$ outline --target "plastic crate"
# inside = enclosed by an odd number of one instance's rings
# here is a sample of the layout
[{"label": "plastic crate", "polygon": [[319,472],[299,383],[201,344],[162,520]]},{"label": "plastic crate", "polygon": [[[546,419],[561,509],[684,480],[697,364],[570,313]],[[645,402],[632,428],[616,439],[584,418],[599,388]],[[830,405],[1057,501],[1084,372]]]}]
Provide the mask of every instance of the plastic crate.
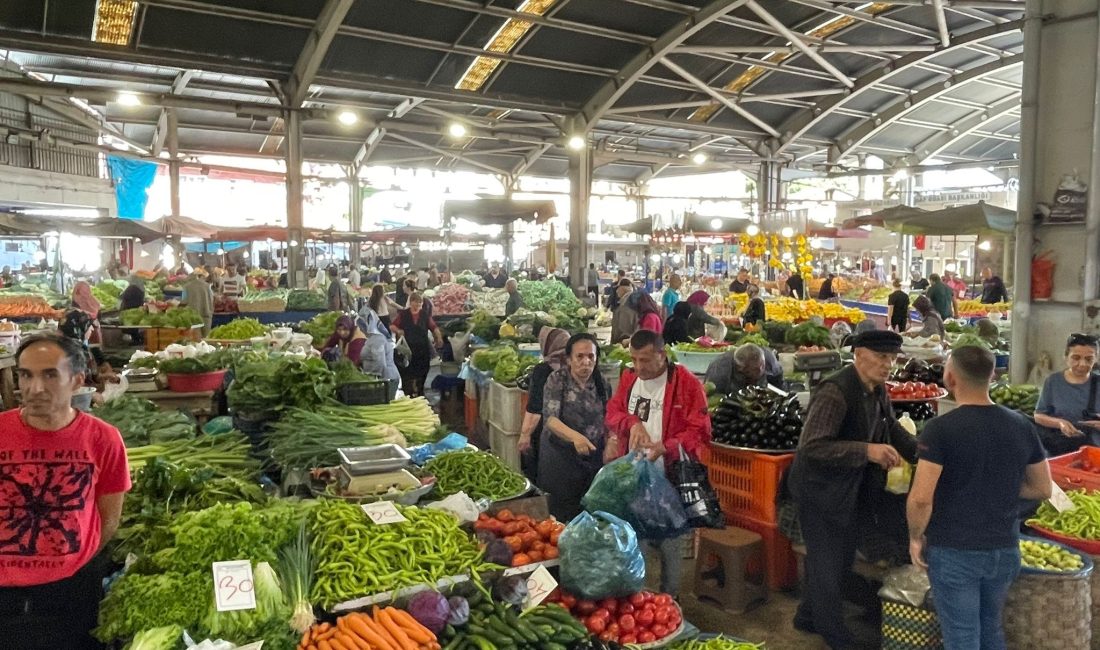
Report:
[{"label": "plastic crate", "polygon": [[1064,489],[1085,489],[1091,491],[1100,490],[1100,473],[1094,473],[1081,468],[1082,463],[1087,460],[1092,466],[1100,468],[1100,447],[1085,446],[1075,452],[1049,459],[1049,463],[1053,480]]},{"label": "plastic crate", "polygon": [[519,433],[510,433],[503,430],[491,422],[489,426],[490,449],[492,453],[501,459],[505,465],[517,472],[521,472],[520,455],[518,449]]},{"label": "plastic crate", "polygon": [[490,408],[490,384],[478,385],[477,390],[478,412],[478,417],[480,421],[487,424],[489,422]]},{"label": "plastic crate", "polygon": [[337,386],[337,399],[345,405],[363,406],[385,404],[390,402],[389,387],[391,382],[386,381],[357,382]]},{"label": "plastic crate", "polygon": [[476,428],[478,417],[478,401],[476,397],[471,398],[468,394],[464,400],[464,421],[467,434],[471,433]]},{"label": "plastic crate", "polygon": [[518,434],[521,428],[523,419],[522,406],[522,398],[526,393],[521,388],[507,387],[494,380],[490,385],[489,392],[489,423],[510,434]]},{"label": "plastic crate", "polygon": [[[780,532],[777,525],[767,523],[739,514],[724,511],[727,525],[736,526],[757,533],[762,537],[764,545],[764,571],[769,588],[773,590],[789,590],[798,584],[798,573],[797,558],[793,551],[790,540]],[[759,572],[760,568],[750,563],[746,570],[750,575]]]},{"label": "plastic crate", "polygon": [[182,340],[185,341],[200,341],[201,329],[179,328],[148,328],[140,330],[143,334],[145,342],[145,349],[149,352],[156,352],[163,351],[167,346]]},{"label": "plastic crate", "polygon": [[782,474],[793,462],[794,454],[766,454],[732,449],[711,445],[707,457],[702,460],[708,469],[708,477],[718,495],[724,512],[741,514],[765,523],[774,525],[778,523],[778,512],[776,501]]}]

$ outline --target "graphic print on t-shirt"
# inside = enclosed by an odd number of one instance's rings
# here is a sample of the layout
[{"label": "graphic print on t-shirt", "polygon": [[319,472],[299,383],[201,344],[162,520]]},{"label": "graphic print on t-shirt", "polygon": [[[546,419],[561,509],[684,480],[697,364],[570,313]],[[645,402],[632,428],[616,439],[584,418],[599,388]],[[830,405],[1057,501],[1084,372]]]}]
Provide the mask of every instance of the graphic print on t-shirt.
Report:
[{"label": "graphic print on t-shirt", "polygon": [[91,491],[95,468],[91,462],[32,462],[28,463],[0,463],[0,555],[58,557],[78,553],[81,549],[80,525],[79,520]]},{"label": "graphic print on t-shirt", "polygon": [[638,398],[636,402],[633,414],[644,422],[644,421],[648,421],[652,402],[649,398]]}]

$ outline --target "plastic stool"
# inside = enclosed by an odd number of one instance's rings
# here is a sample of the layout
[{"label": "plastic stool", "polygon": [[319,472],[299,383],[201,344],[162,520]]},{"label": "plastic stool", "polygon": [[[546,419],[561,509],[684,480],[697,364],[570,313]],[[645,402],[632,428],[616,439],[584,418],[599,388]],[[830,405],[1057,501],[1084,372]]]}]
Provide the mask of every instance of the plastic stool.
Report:
[{"label": "plastic stool", "polygon": [[[753,602],[767,600],[768,591],[764,583],[763,571],[754,577],[749,575],[750,561],[760,568],[764,562],[764,550],[763,539],[759,534],[740,528],[731,526],[721,530],[707,529],[700,532],[694,582],[694,594],[700,599],[705,598],[716,602],[725,610],[738,613],[745,612]],[[717,561],[717,566],[713,566],[712,559]]]}]

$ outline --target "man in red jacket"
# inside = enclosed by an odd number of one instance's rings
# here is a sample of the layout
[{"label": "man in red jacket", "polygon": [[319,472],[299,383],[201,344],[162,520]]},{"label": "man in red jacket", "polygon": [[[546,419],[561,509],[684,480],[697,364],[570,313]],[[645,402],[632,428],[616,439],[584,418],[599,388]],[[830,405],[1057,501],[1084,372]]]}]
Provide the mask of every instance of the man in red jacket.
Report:
[{"label": "man in red jacket", "polygon": [[[650,459],[678,458],[680,445],[694,458],[699,458],[711,439],[711,425],[707,410],[706,396],[701,383],[687,368],[668,362],[662,335],[649,330],[639,330],[630,338],[630,352],[634,366],[622,374],[617,390],[607,406],[606,425],[609,431],[608,457],[622,456],[629,451],[645,451]],[[683,556],[681,539],[648,542],[661,555],[661,591],[675,597],[679,595]]]}]

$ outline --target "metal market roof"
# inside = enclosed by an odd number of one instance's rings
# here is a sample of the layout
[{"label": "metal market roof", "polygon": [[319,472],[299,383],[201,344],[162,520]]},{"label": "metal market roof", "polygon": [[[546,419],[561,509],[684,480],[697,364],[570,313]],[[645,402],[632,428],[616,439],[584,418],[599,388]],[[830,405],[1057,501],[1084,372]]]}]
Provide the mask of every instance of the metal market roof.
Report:
[{"label": "metal market roof", "polygon": [[[933,158],[946,162],[1011,160],[1018,150],[1023,1],[1014,0],[895,0],[888,2],[817,0],[8,0],[0,4],[0,49],[7,50],[0,91],[83,99],[107,119],[103,129],[154,155],[164,149],[169,106],[178,120],[180,152],[280,156],[283,150],[281,107],[306,107],[303,150],[307,160],[466,169],[494,172],[510,178],[525,174],[560,176],[567,172],[569,136],[585,132],[594,152],[597,178],[643,183],[654,175],[746,167],[767,156],[801,168],[817,164],[856,166],[856,155],[867,153],[912,165]],[[119,89],[140,93],[141,106],[126,106],[118,101]],[[335,118],[349,108],[360,118],[347,127]],[[448,133],[455,121],[466,127],[460,138]]]}]

